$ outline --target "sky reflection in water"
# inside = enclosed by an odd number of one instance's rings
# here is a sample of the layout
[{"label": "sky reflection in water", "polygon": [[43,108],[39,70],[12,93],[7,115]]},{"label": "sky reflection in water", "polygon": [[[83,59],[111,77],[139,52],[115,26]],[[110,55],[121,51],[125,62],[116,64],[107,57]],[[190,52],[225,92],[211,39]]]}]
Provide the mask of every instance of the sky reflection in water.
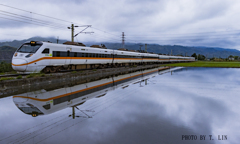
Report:
[{"label": "sky reflection in water", "polygon": [[[146,86],[144,82],[133,84],[123,89],[119,88],[108,92],[104,97],[90,99],[77,108],[81,110],[93,110],[96,112],[86,112],[94,118],[74,118],[68,117],[72,112],[72,108],[66,108],[51,114],[35,117],[25,114],[18,109],[14,104],[11,97],[0,99],[0,107],[1,111],[0,116],[1,121],[0,124],[0,139],[7,137],[19,132],[22,132],[17,135],[0,142],[10,142],[14,140],[18,141],[24,138],[27,140],[23,143],[57,143],[127,143],[134,143],[138,144],[153,143],[205,143],[221,143],[226,144],[231,143],[238,143],[239,139],[240,119],[239,104],[240,100],[239,96],[240,80],[239,74],[240,69],[199,68],[187,68],[170,73],[167,73],[148,79]],[[182,140],[182,135],[196,135],[198,140]],[[218,140],[218,135],[227,135],[228,140]],[[76,109],[76,115],[83,116],[85,114]],[[200,135],[206,135],[206,140],[199,140]],[[209,134],[215,140],[209,140]],[[28,130],[25,129],[32,128]]]}]

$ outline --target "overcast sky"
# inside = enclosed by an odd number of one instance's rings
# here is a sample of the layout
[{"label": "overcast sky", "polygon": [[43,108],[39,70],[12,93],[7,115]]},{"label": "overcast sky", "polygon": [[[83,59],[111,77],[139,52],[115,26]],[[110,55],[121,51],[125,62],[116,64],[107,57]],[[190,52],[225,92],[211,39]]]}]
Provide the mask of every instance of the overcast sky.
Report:
[{"label": "overcast sky", "polygon": [[[91,34],[79,34],[74,41],[85,42],[121,42],[121,36],[123,31],[126,36],[126,42],[137,43],[154,43],[164,45],[206,46],[230,48],[240,49],[240,20],[238,16],[240,15],[240,0],[149,0],[120,0],[116,1],[110,0],[36,0],[0,0],[0,41],[11,40],[20,40],[29,38],[34,36],[51,37],[58,37],[61,39],[71,39],[71,31],[67,28],[72,22],[76,25],[92,25],[92,28],[88,28],[85,32],[95,32]],[[79,27],[75,29],[75,34],[79,32],[84,28]],[[45,17],[36,14],[49,16],[54,18]],[[15,7],[26,11],[14,9]],[[45,26],[49,23],[51,26]],[[10,6],[14,8],[7,7],[5,6]],[[52,19],[57,18],[62,20]]]}]

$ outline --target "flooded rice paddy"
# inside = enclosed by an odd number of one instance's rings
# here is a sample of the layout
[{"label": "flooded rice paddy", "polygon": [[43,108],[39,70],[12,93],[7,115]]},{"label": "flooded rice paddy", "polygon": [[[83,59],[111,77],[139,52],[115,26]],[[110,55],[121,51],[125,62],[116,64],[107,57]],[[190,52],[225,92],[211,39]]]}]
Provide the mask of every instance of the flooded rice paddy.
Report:
[{"label": "flooded rice paddy", "polygon": [[113,76],[99,80],[69,87],[62,87],[58,89],[45,91],[45,89],[32,92],[27,92],[16,95],[3,98],[0,99],[0,143],[71,143],[104,144],[108,143],[112,144],[119,143],[144,144],[148,143],[179,144],[193,143],[212,144],[237,144],[240,139],[240,104],[240,69],[224,68],[175,68],[169,70],[159,71],[156,69],[145,70],[123,75]]}]

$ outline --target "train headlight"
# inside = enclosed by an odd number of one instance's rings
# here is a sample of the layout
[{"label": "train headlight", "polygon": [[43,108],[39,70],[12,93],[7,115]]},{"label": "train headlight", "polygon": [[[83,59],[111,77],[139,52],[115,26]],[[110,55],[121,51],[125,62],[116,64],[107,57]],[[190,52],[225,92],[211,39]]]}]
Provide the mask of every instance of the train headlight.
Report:
[{"label": "train headlight", "polygon": [[33,54],[27,54],[29,55],[25,56],[27,58],[31,57]]},{"label": "train headlight", "polygon": [[16,57],[18,53],[15,53],[14,56]]}]

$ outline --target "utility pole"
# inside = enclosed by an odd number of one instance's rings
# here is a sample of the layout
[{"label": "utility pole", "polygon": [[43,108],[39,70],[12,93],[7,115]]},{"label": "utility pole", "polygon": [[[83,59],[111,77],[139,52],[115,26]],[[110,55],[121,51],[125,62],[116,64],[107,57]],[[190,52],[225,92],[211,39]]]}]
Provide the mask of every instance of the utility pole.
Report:
[{"label": "utility pole", "polygon": [[[90,25],[77,26],[73,26],[75,25],[73,23],[70,28],[69,26],[68,29],[71,29],[71,41],[74,42],[74,37],[76,37],[79,33],[83,33],[87,34],[90,33],[94,33],[92,32],[82,32],[85,30],[90,27],[92,26]],[[85,27],[84,29],[75,35],[74,34],[74,27]]]},{"label": "utility pole", "polygon": [[71,41],[74,42],[74,27],[78,27],[79,26],[74,26],[74,24],[72,24],[70,28],[69,26],[68,29],[71,29]]},{"label": "utility pole", "polygon": [[147,53],[147,44],[145,44],[145,50]]},{"label": "utility pole", "polygon": [[144,45],[139,45],[140,47],[140,52],[142,52],[141,47]]},{"label": "utility pole", "polygon": [[71,30],[71,37],[73,43],[74,41],[74,24],[72,24],[71,28],[72,32]]},{"label": "utility pole", "polygon": [[72,108],[72,118],[75,119],[75,109],[73,105]]},{"label": "utility pole", "polygon": [[123,31],[122,33],[122,48],[124,48],[125,40],[125,36]]}]

